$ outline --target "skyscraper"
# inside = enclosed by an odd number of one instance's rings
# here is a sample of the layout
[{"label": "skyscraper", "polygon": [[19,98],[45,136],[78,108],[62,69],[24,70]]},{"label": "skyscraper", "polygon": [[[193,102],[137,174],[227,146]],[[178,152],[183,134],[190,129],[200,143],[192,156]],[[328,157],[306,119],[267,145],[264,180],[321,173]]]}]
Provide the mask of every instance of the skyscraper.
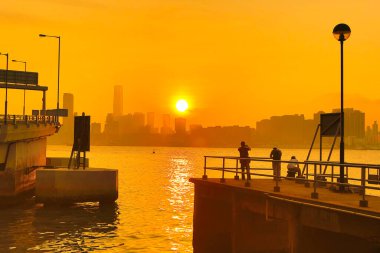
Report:
[{"label": "skyscraper", "polygon": [[123,86],[119,85],[115,85],[114,88],[113,108],[113,112],[114,116],[122,116],[123,114]]},{"label": "skyscraper", "polygon": [[63,96],[63,108],[68,110],[68,115],[67,117],[63,117],[63,126],[61,130],[62,132],[62,139],[65,145],[70,145],[73,143],[74,133],[74,98],[73,94],[69,93],[64,93]]},{"label": "skyscraper", "polygon": [[167,135],[172,133],[172,130],[170,126],[170,114],[163,114],[162,117],[162,121],[161,134]]}]

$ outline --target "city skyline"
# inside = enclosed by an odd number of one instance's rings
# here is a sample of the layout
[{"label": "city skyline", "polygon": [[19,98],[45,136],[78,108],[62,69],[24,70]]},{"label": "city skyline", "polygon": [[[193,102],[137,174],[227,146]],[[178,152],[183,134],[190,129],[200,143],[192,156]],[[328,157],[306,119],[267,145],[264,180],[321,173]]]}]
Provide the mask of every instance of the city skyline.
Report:
[{"label": "city skyline", "polygon": [[[91,126],[92,138],[96,145],[148,145],[221,146],[233,146],[238,138],[248,140],[256,145],[262,146],[281,145],[297,147],[306,147],[320,122],[320,115],[327,113],[339,113],[339,109],[333,109],[329,112],[318,111],[314,113],[312,118],[306,118],[303,114],[281,115],[275,115],[259,121],[253,126],[227,125],[205,126],[199,123],[189,122],[186,117],[180,117],[168,114],[162,114],[158,115],[154,112],[144,112],[124,113],[124,109],[121,104],[123,87],[118,85],[114,87],[114,108],[113,112],[108,113],[104,123],[92,122]],[[365,113],[353,108],[345,108],[345,117],[346,141],[351,148],[360,147],[377,148],[379,141],[378,125],[376,121],[369,125],[365,126]],[[63,93],[64,99],[63,108],[68,109],[68,117],[64,117],[61,132],[49,139],[49,143],[68,144],[72,143],[74,115],[78,115],[78,111],[74,113],[74,94]],[[163,138],[158,136],[169,136]]]},{"label": "city skyline", "polygon": [[[213,147],[235,147],[238,140],[244,140],[257,147],[266,147],[277,146],[295,148],[306,148],[310,146],[312,138],[319,129],[320,120],[322,115],[336,115],[336,108],[327,113],[321,111],[314,113],[313,119],[307,119],[301,114],[275,116],[259,121],[255,127],[234,125],[230,126],[212,126],[204,127],[199,124],[188,124],[185,118],[176,117],[171,120],[169,114],[162,115],[162,119],[165,127],[153,127],[152,120],[154,116],[153,112],[143,113],[137,113],[115,116],[111,112],[107,116],[107,121],[102,132],[100,123],[92,123],[91,130],[92,138],[94,145],[116,145],[139,146],[178,146]],[[348,148],[359,149],[367,148],[372,149],[379,149],[380,138],[379,137],[378,125],[376,121],[370,126],[364,127],[365,113],[351,108],[345,108],[345,141]],[[332,145],[334,137],[331,136],[323,142],[323,147],[327,147]],[[174,122],[174,127],[167,127],[170,120]]]}]

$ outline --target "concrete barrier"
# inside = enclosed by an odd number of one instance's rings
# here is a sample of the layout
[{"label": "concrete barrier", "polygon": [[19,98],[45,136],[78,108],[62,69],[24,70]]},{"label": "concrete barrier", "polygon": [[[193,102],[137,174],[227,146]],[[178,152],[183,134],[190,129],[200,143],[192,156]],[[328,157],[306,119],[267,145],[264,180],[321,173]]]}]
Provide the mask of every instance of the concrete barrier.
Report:
[{"label": "concrete barrier", "polygon": [[65,203],[88,202],[114,202],[118,197],[118,170],[112,169],[102,169],[92,168],[84,170],[80,169],[73,169],[60,168],[56,169],[38,169],[36,172],[36,203]]}]

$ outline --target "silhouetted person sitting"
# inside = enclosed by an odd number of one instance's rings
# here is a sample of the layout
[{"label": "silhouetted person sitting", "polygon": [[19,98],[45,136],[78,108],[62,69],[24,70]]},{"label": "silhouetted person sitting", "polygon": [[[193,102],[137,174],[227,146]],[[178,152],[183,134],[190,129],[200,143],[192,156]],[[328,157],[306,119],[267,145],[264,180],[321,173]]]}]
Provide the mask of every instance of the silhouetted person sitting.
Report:
[{"label": "silhouetted person sitting", "polygon": [[270,154],[270,158],[272,158],[273,159],[272,164],[274,179],[276,179],[276,177],[281,177],[281,162],[280,162],[282,154],[281,150],[276,147],[274,147]]},{"label": "silhouetted person sitting", "polygon": [[298,161],[295,156],[292,156],[287,166],[288,171],[287,173],[287,177],[295,177],[296,172],[299,178],[301,175],[301,171],[299,167]]},{"label": "silhouetted person sitting", "polygon": [[[246,159],[242,159],[240,160],[242,175],[242,179],[245,180],[245,171],[247,174],[247,179],[250,180],[251,180],[250,169],[250,165],[249,167],[250,161],[251,160]],[[243,140],[241,143],[241,145],[238,149],[238,150],[240,154],[240,158],[249,158],[249,152],[251,149],[248,145],[247,146]]]}]

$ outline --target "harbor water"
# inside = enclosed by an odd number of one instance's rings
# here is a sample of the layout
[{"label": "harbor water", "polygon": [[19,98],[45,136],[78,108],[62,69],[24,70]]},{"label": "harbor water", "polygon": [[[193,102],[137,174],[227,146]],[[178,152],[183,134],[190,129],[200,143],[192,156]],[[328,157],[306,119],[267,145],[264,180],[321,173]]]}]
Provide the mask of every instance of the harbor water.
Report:
[{"label": "harbor water", "polygon": [[[134,252],[192,252],[193,185],[189,181],[189,177],[202,177],[203,171],[204,155],[225,156],[238,156],[237,148],[190,148],[168,147],[93,147],[88,154],[91,167],[106,168],[114,168],[119,170],[119,198],[113,206],[100,206],[96,203],[85,203],[68,206],[52,207],[45,207],[34,203],[32,198],[19,205],[0,209],[0,252]],[[346,150],[346,162],[380,164],[380,151],[374,150]],[[48,146],[48,157],[66,157],[70,155],[71,147],[65,146]],[[282,149],[283,160],[288,160],[293,154],[301,161],[305,159],[308,149]],[[251,156],[269,156],[271,149],[258,149],[252,148]],[[319,160],[319,152],[314,150],[310,159]],[[335,150],[331,160],[339,161],[339,151]],[[220,177],[219,172],[213,172],[210,176]],[[323,156],[327,158],[328,150],[325,150]]]}]

